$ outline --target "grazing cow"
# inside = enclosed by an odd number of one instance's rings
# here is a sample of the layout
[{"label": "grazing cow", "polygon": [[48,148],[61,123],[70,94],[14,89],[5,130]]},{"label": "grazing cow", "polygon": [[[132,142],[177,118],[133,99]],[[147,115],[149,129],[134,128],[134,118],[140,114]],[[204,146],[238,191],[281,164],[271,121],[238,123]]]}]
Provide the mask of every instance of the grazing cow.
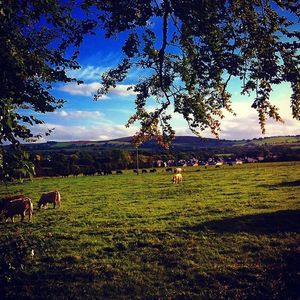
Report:
[{"label": "grazing cow", "polygon": [[40,210],[41,206],[46,206],[47,208],[48,203],[53,203],[53,208],[55,208],[57,204],[60,208],[61,204],[61,196],[58,190],[54,191],[43,193],[38,203],[38,207]]},{"label": "grazing cow", "polygon": [[26,197],[22,194],[18,195],[14,195],[6,196],[4,198],[0,199],[0,214],[2,213],[7,203],[12,200],[23,198],[24,198]]},{"label": "grazing cow", "polygon": [[118,170],[117,169],[116,174],[122,174],[124,173],[120,170]]},{"label": "grazing cow", "polygon": [[147,173],[147,170],[146,169],[142,169],[142,173]]},{"label": "grazing cow", "polygon": [[5,197],[0,199],[0,213],[1,213],[6,203],[12,200],[23,198],[24,198],[26,197],[22,194],[18,195],[14,195],[6,196]]},{"label": "grazing cow", "polygon": [[182,176],[183,175],[179,173],[174,175],[173,174],[172,182],[175,184],[181,183],[183,179]]},{"label": "grazing cow", "polygon": [[150,169],[150,173],[154,173],[158,171],[155,169]]},{"label": "grazing cow", "polygon": [[13,223],[14,221],[14,216],[17,215],[21,215],[21,222],[23,222],[25,215],[28,214],[29,218],[29,222],[31,221],[33,210],[33,205],[31,199],[23,196],[23,197],[15,199],[7,200],[1,202],[1,206],[0,211],[4,212],[5,221],[7,222],[10,217]]},{"label": "grazing cow", "polygon": [[223,164],[223,162],[218,162],[215,164],[215,168],[220,168]]},{"label": "grazing cow", "polygon": [[182,168],[175,168],[174,173],[176,174],[180,174],[182,172]]}]

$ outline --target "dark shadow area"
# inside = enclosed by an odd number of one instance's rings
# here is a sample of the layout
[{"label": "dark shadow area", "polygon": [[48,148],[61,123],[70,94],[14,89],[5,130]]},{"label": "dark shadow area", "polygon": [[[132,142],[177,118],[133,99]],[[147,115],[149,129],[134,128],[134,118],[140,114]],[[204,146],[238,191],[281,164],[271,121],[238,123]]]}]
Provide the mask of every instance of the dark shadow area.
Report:
[{"label": "dark shadow area", "polygon": [[265,184],[264,185],[260,185],[260,187],[268,188],[285,187],[295,187],[300,186],[300,180],[297,180],[293,181],[283,182],[281,183],[269,185]]},{"label": "dark shadow area", "polygon": [[185,227],[185,230],[197,231],[212,230],[222,233],[229,232],[235,233],[240,232],[263,234],[281,233],[288,232],[300,232],[300,210],[286,210],[282,211],[278,211],[270,213],[259,214],[253,215],[248,215],[224,219],[205,222],[195,226]]},{"label": "dark shadow area", "polygon": [[[0,299],[20,300],[61,299],[59,300],[80,299],[147,299],[151,300],[162,299],[251,299],[299,299],[300,288],[299,284],[300,276],[299,270],[300,254],[295,248],[290,251],[279,253],[282,258],[278,263],[267,263],[264,268],[258,269],[254,266],[241,265],[233,270],[212,269],[207,272],[200,272],[186,268],[181,262],[181,257],[169,251],[150,253],[147,257],[141,256],[142,261],[158,263],[163,267],[164,273],[153,276],[153,272],[149,272],[152,276],[143,281],[143,270],[137,270],[133,273],[124,271],[117,266],[107,265],[99,261],[89,266],[81,264],[79,260],[73,259],[69,256],[59,261],[52,260],[43,260],[43,266],[38,270],[27,272],[21,272],[5,285],[0,285]],[[163,276],[164,280],[160,280]]]}]

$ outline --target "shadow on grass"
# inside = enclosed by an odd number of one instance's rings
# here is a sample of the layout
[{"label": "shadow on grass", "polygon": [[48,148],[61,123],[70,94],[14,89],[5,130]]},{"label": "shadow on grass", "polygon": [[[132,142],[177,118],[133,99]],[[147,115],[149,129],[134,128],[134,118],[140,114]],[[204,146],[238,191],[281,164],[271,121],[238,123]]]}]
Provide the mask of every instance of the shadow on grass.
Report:
[{"label": "shadow on grass", "polygon": [[261,234],[283,233],[288,232],[300,232],[300,210],[285,210],[283,211],[276,211],[276,212],[242,216],[223,219],[205,222],[195,226],[185,227],[185,230],[197,231],[212,230],[222,233],[229,232],[235,233],[240,232],[254,233]]},{"label": "shadow on grass", "polygon": [[294,180],[296,181],[291,181],[285,182],[269,185],[261,185],[261,187],[268,188],[285,187],[295,187],[300,186],[300,180]]}]

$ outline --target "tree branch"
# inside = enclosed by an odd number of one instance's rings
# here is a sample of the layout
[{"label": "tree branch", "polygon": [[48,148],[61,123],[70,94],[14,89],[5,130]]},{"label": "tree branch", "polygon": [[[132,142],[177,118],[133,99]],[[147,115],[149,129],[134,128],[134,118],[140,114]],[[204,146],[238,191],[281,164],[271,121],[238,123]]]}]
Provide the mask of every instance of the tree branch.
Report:
[{"label": "tree branch", "polygon": [[167,44],[168,24],[168,19],[170,11],[170,5],[168,0],[165,0],[164,2],[164,6],[163,25],[163,37],[162,44],[161,48],[159,52],[159,71],[160,83],[162,90],[164,90],[163,75],[163,67],[164,61],[165,51]]}]

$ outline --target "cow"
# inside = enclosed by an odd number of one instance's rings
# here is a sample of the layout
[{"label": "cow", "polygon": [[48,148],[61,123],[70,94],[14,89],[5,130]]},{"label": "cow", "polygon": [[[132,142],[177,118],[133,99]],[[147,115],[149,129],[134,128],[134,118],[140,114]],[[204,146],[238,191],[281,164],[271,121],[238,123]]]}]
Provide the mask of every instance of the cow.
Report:
[{"label": "cow", "polygon": [[54,191],[43,193],[38,203],[38,207],[40,210],[41,206],[46,207],[47,207],[48,203],[53,203],[53,208],[55,208],[57,204],[60,208],[61,204],[61,196],[59,192],[59,191],[56,190]]},{"label": "cow", "polygon": [[0,199],[0,214],[2,213],[6,205],[9,201],[21,198],[22,198],[26,197],[22,194],[18,195],[13,195],[5,196],[5,197]]},{"label": "cow", "polygon": [[150,173],[154,173],[158,171],[154,168],[155,169],[150,169]]},{"label": "cow", "polygon": [[173,183],[176,184],[181,183],[183,179],[182,176],[182,174],[178,173],[179,174],[174,174],[172,180]]},{"label": "cow", "polygon": [[147,173],[147,170],[146,169],[142,169],[142,173]]},{"label": "cow", "polygon": [[2,198],[0,210],[4,213],[5,221],[6,223],[10,217],[12,221],[13,224],[14,222],[14,216],[17,215],[21,215],[21,222],[23,222],[25,215],[28,214],[29,218],[29,222],[31,221],[33,210],[33,205],[31,199],[23,196],[23,197],[13,199],[9,200],[5,199],[4,201]]},{"label": "cow", "polygon": [[174,171],[175,174],[180,174],[182,172],[182,168],[175,168]]},{"label": "cow", "polygon": [[1,212],[2,211],[4,206],[6,205],[4,204],[10,201],[16,199],[23,198],[26,196],[22,194],[19,195],[13,195],[5,196],[5,197],[0,199],[0,214]]},{"label": "cow", "polygon": [[215,164],[215,168],[220,168],[223,164],[223,162],[218,162]]}]

